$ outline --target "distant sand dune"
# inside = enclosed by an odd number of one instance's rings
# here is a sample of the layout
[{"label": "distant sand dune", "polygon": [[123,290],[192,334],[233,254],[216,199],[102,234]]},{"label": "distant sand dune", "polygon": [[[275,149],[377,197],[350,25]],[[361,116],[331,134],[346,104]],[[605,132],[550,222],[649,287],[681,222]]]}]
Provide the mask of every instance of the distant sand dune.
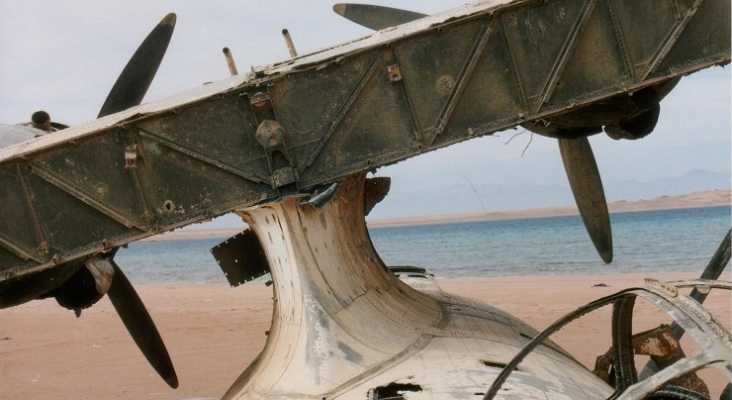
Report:
[{"label": "distant sand dune", "polygon": [[[578,211],[575,206],[480,213],[422,216],[368,221],[368,227],[400,226],[497,220],[534,218],[558,216],[577,215]],[[702,191],[678,196],[662,196],[654,199],[630,201],[622,200],[608,204],[609,211],[613,213],[687,208],[731,205],[732,201],[731,189],[721,190]],[[230,229],[199,229],[179,230],[152,237],[144,240],[153,241],[216,238],[225,238],[230,237],[240,232],[241,228],[232,228]]]},{"label": "distant sand dune", "polygon": [[[446,223],[514,219],[535,218],[574,215],[578,215],[577,207],[573,206],[543,208],[500,212],[496,212],[427,216],[390,219],[369,221],[369,227],[415,225]],[[607,204],[610,213],[689,208],[731,205],[732,201],[731,189],[723,190],[702,191],[678,196],[662,196],[654,199],[646,200],[627,201],[623,200]]]}]

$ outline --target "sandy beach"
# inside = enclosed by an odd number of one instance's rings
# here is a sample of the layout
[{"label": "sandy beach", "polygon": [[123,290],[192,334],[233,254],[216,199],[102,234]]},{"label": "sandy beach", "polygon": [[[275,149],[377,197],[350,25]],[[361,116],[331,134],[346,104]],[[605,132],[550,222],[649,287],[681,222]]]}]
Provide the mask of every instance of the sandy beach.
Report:
[{"label": "sandy beach", "polygon": [[[218,399],[263,347],[272,312],[271,288],[254,281],[234,289],[222,284],[178,285],[149,284],[136,286],[166,342],[180,379],[180,388],[171,390],[155,373],[137,349],[106,298],[77,318],[71,312],[57,306],[54,300],[35,301],[13,308],[0,310],[0,399]],[[561,316],[590,301],[616,292],[623,288],[643,285],[643,275],[608,275],[531,277],[511,277],[438,280],[443,290],[485,301],[508,311],[540,330]],[[552,338],[572,353],[582,363],[591,366],[596,356],[606,351],[610,342],[608,331],[610,310],[606,308],[577,321]],[[713,291],[706,303],[730,330],[732,295],[724,291]],[[637,330],[650,328],[669,319],[647,306],[639,306],[636,316]],[[704,376],[717,394],[726,381],[718,370]],[[693,275],[653,276],[660,279],[692,278]]]}]

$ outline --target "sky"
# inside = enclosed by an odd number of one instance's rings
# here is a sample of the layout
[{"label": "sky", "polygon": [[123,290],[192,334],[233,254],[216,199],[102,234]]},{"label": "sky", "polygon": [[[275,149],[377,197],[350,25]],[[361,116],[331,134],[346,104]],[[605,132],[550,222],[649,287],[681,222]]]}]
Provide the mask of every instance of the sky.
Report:
[{"label": "sky", "polygon": [[[368,30],[334,14],[331,1],[255,0],[223,1],[176,0],[134,1],[27,0],[15,2],[0,0],[0,123],[12,124],[27,121],[35,110],[45,110],[57,121],[72,125],[92,120],[97,114],[109,90],[131,55],[150,30],[169,12],[177,13],[177,25],[165,58],[144,102],[160,99],[229,76],[222,50],[229,46],[240,71],[290,58],[280,32],[284,27],[289,30],[299,54],[303,54],[370,34]],[[492,211],[512,201],[509,193],[486,195],[485,186],[522,185],[531,188],[549,184],[568,187],[555,140],[529,134],[516,130],[476,139],[423,155],[377,171],[378,176],[392,176],[392,192],[374,211],[375,218],[397,217],[408,201],[411,215],[449,213],[455,209],[444,192],[459,187],[456,192],[474,193],[477,199],[467,212]],[[729,174],[731,169],[730,110],[730,70],[730,66],[707,69],[684,78],[674,91],[662,102],[661,116],[655,132],[639,141],[614,141],[602,134],[590,138],[604,183],[633,180],[642,182],[677,177],[696,169]],[[395,0],[375,3],[430,14],[462,5],[464,1],[439,1]],[[537,189],[535,196],[521,192],[522,203],[532,207],[548,206]],[[429,193],[442,193],[440,202],[430,199]]]}]

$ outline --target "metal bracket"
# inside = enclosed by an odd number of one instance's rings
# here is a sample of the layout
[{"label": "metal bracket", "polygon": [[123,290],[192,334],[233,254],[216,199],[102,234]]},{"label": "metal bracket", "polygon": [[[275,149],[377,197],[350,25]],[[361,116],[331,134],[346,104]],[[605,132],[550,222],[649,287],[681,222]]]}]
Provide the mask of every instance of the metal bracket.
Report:
[{"label": "metal bracket", "polygon": [[263,120],[258,127],[255,136],[257,141],[265,150],[271,174],[271,184],[273,189],[279,188],[283,186],[295,183],[300,180],[297,172],[293,166],[285,145],[285,132],[283,126],[276,121],[270,120]]},{"label": "metal bracket", "polygon": [[401,80],[402,80],[402,75],[398,64],[392,64],[387,67],[387,71],[391,82],[397,82]]},{"label": "metal bracket", "polygon": [[264,92],[257,92],[249,96],[251,109],[259,125],[258,126],[255,135],[256,140],[264,149],[267,157],[270,174],[270,183],[272,188],[277,189],[295,183],[299,181],[299,176],[287,152],[285,144],[285,132],[284,128],[276,119],[271,99],[268,93]]},{"label": "metal bracket", "polygon": [[137,144],[133,144],[126,147],[124,153],[125,165],[124,169],[136,169],[137,167],[136,163],[138,154]]},{"label": "metal bracket", "polygon": [[343,183],[343,179],[335,182],[330,185],[324,190],[322,192],[317,190],[308,198],[303,200],[300,204],[309,204],[315,208],[319,208],[326,204],[333,196]]},{"label": "metal bracket", "polygon": [[257,92],[250,96],[250,103],[252,110],[255,114],[259,114],[263,112],[271,110],[272,106],[270,97],[267,93],[261,92]]}]

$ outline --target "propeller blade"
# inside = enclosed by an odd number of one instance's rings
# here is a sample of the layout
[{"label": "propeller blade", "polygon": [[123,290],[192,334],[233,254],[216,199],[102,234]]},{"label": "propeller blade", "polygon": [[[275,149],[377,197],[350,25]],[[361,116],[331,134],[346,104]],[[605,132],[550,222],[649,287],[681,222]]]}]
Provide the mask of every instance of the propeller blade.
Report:
[{"label": "propeller blade", "polygon": [[133,55],[116,81],[99,113],[98,118],[119,112],[140,104],[156,73],[166,51],[172,35],[176,20],[176,14],[170,13],[164,17],[145,39]]},{"label": "propeller blade", "polygon": [[[170,13],[164,17],[145,39],[133,55],[116,81],[98,115],[99,118],[125,110],[141,103],[161,63],[173,33],[176,21],[176,14]],[[110,256],[109,261],[113,265],[115,273],[109,290],[107,294],[125,326],[149,363],[171,388],[177,388],[179,384],[172,362],[162,339],[143,303],[129,281]],[[112,257],[117,249],[110,253]]]},{"label": "propeller blade", "polygon": [[561,156],[576,203],[585,226],[594,245],[602,260],[606,263],[611,263],[613,256],[611,225],[602,183],[598,169],[589,141],[585,136],[577,139],[558,139]]},{"label": "propeller blade", "polygon": [[353,4],[342,3],[333,5],[333,11],[349,20],[372,30],[379,30],[403,24],[425,17],[425,14],[387,7],[361,4]]},{"label": "propeller blade", "polygon": [[171,388],[178,388],[178,379],[167,350],[159,333],[141,300],[129,281],[115,262],[109,259],[114,268],[114,276],[109,290],[107,294],[125,326],[132,337],[150,364]]}]

